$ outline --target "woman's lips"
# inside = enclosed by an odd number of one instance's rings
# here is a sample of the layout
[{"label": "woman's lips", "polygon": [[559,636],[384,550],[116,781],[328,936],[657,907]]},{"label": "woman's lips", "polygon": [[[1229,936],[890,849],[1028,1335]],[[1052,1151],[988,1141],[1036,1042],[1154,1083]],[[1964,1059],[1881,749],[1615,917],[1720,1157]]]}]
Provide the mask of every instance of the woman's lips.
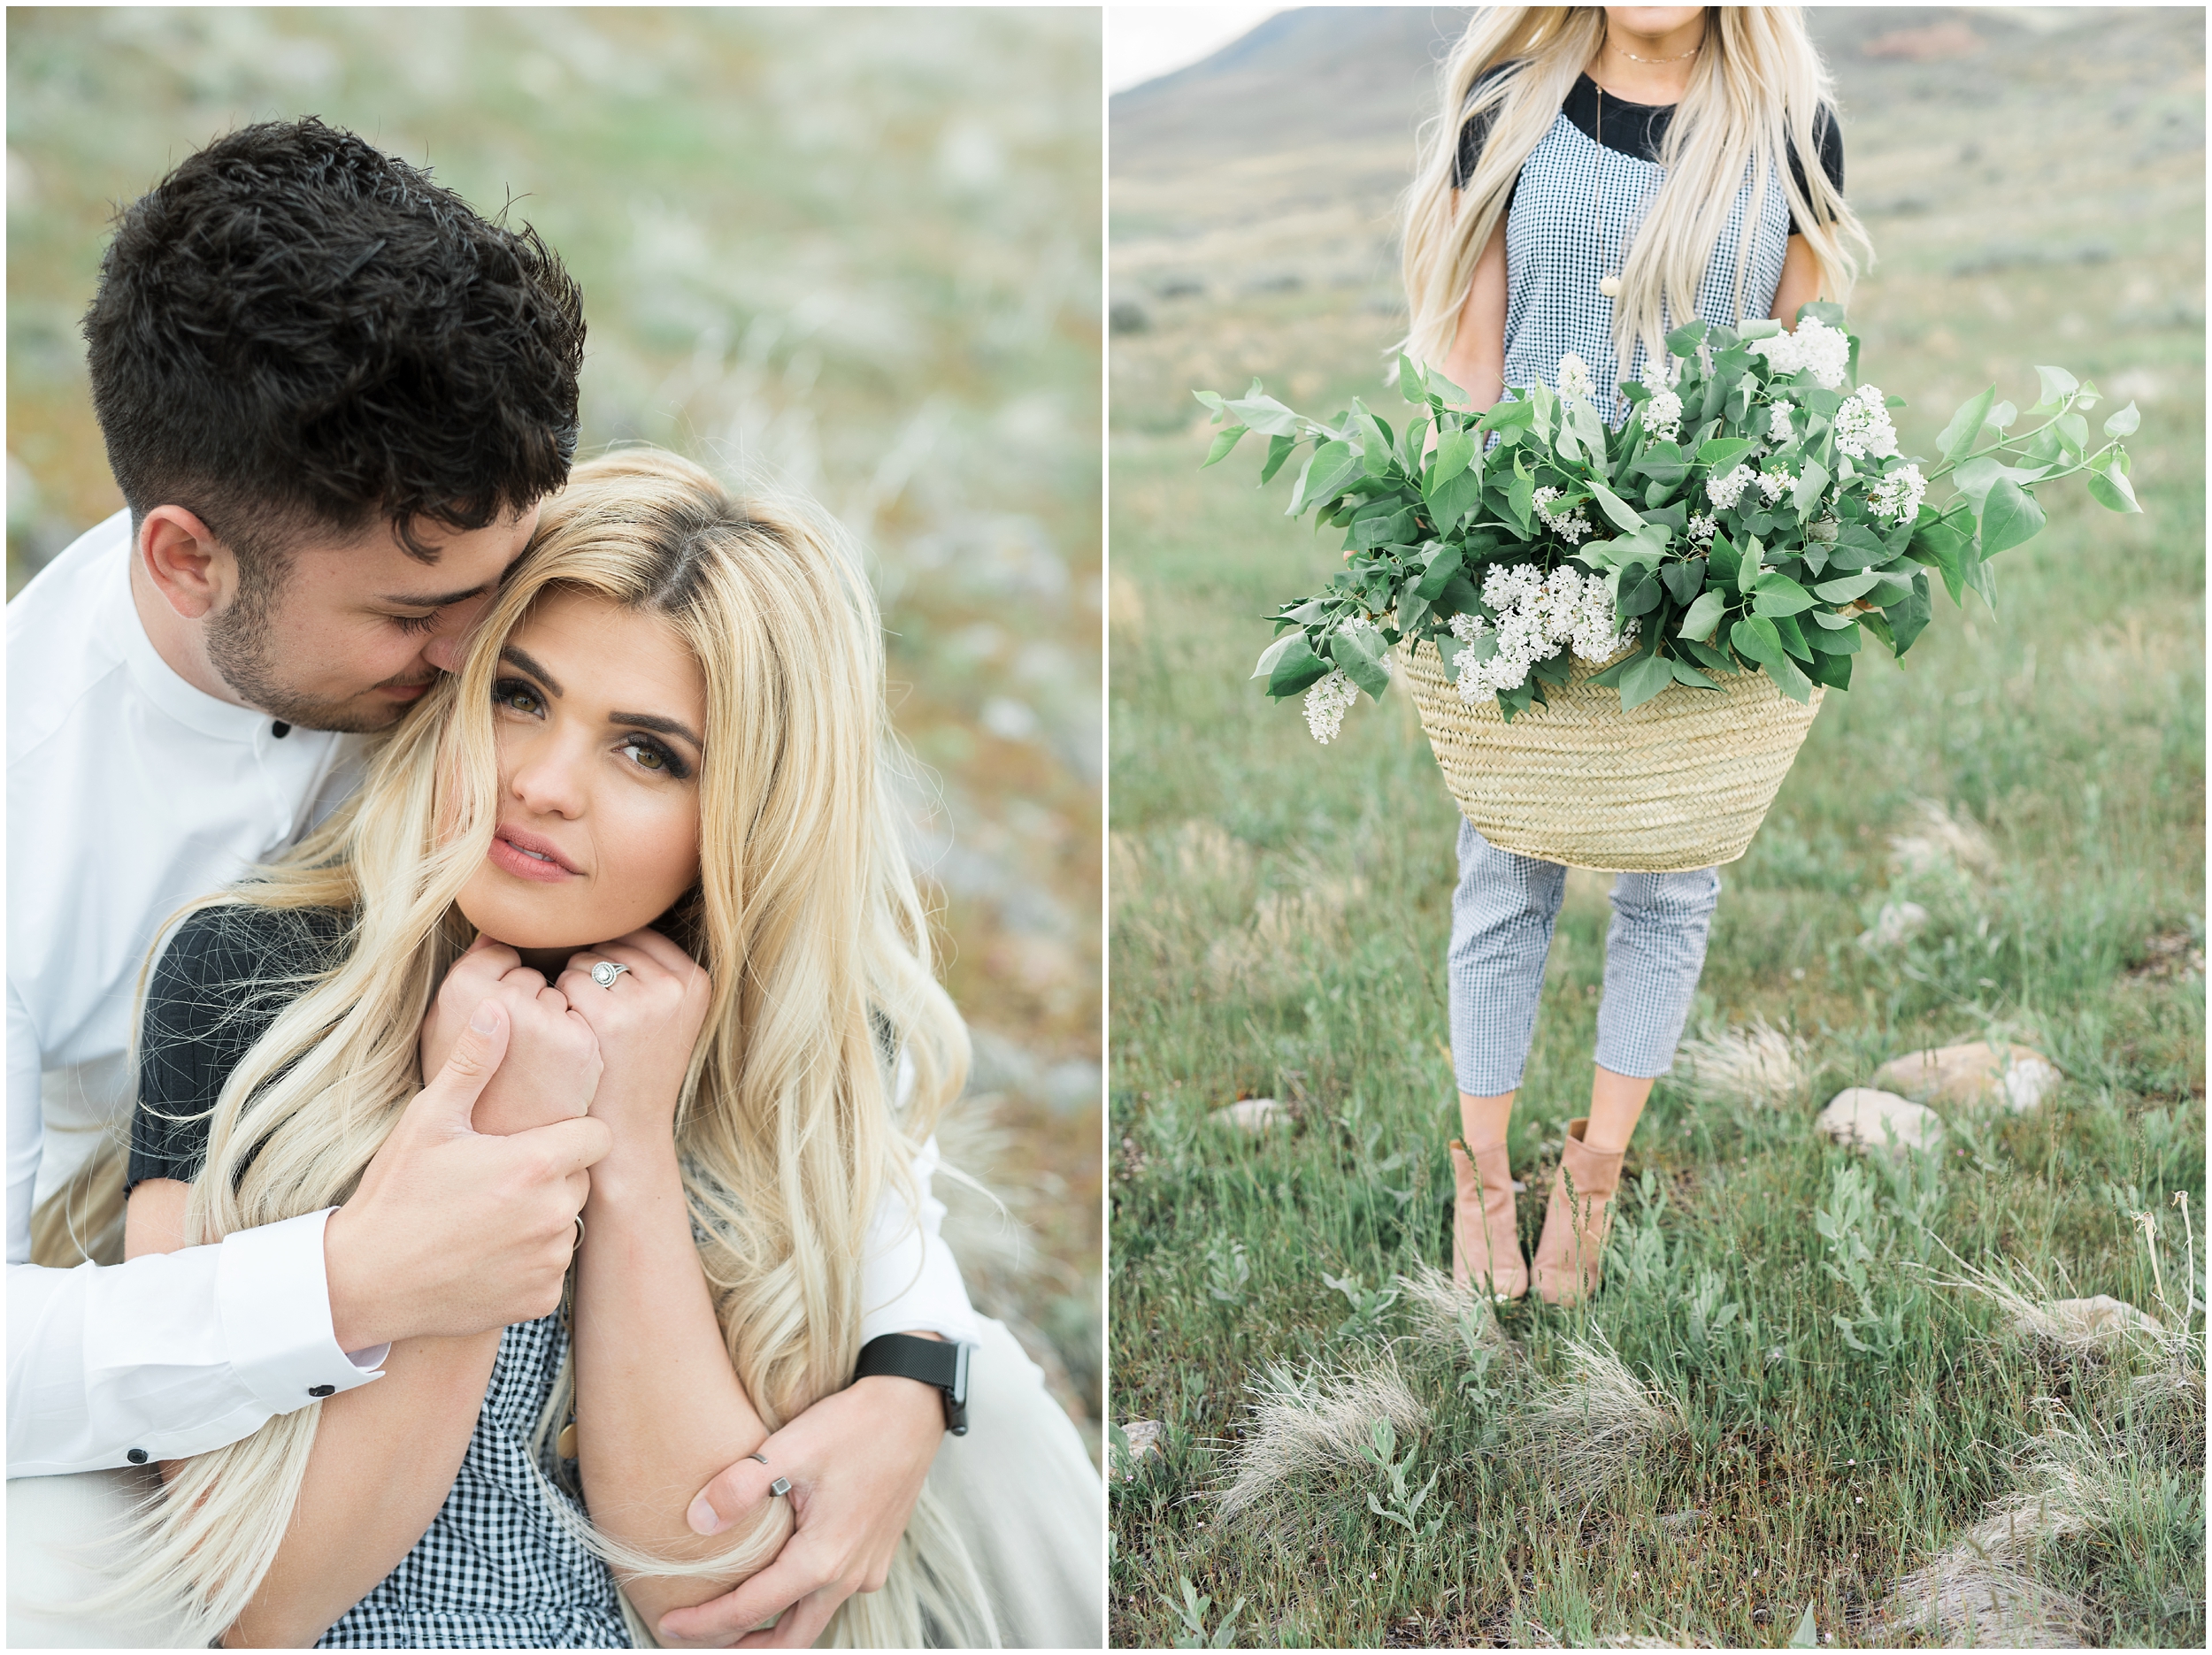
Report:
[{"label": "woman's lips", "polygon": [[494,865],[516,877],[543,883],[559,882],[580,876],[555,857],[549,848],[534,844],[526,848],[502,832],[493,839],[488,856]]}]

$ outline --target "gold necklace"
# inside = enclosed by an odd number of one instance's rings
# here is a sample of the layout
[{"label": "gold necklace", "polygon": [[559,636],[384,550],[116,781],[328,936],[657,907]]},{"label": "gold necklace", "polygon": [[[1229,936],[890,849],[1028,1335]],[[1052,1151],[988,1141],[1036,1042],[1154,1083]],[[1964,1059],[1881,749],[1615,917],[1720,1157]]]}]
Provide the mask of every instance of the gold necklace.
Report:
[{"label": "gold necklace", "polygon": [[1701,50],[1702,41],[1684,53],[1668,58],[1647,58],[1633,53],[1610,42],[1609,37],[1606,45],[1624,57],[1636,63],[1650,65],[1664,65],[1683,61],[1696,55]]}]

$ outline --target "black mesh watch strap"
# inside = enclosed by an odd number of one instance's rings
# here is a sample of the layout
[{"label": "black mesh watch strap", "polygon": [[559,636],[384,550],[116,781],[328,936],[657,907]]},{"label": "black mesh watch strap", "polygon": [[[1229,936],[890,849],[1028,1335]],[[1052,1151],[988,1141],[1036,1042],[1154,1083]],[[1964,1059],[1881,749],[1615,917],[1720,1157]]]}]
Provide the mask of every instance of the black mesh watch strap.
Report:
[{"label": "black mesh watch strap", "polygon": [[887,1334],[870,1340],[860,1351],[854,1378],[887,1375],[908,1378],[938,1388],[942,1392],[947,1430],[955,1435],[966,1435],[968,1425],[966,1412],[969,1352],[967,1344],[922,1338],[904,1334]]}]

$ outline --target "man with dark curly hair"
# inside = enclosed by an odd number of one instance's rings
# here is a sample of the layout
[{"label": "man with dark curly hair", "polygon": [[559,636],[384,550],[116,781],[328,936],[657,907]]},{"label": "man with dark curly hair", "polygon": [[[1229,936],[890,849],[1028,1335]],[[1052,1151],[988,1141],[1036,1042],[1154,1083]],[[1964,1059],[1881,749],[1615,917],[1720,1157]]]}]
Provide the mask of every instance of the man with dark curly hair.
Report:
[{"label": "man with dark curly hair", "polygon": [[[119,217],[84,326],[94,404],[127,508],[65,548],[8,607],[10,1476],[143,1464],[235,1441],[271,1415],[373,1380],[390,1338],[514,1320],[557,1289],[528,1239],[570,1229],[600,1137],[588,1121],[534,1140],[487,1138],[419,1162],[344,1246],[322,1214],[154,1261],[65,1270],[31,1265],[33,1194],[42,1185],[91,1191],[114,1163],[100,1130],[131,1097],[130,1024],[138,974],[169,913],[282,849],[357,781],[360,734],[391,726],[456,658],[459,639],[531,537],[541,500],[564,483],[574,448],[584,326],[580,290],[534,232],[486,221],[450,190],[351,135],[313,120],[248,126],[195,153]],[[42,1209],[42,1260],[112,1256],[96,1213],[65,1198]]]}]

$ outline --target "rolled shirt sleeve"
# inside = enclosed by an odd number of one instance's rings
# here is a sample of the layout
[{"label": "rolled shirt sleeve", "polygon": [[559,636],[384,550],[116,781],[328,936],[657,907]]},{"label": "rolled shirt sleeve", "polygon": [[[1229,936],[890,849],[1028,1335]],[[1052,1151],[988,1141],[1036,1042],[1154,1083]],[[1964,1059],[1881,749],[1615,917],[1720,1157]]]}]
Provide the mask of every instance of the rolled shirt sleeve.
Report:
[{"label": "rolled shirt sleeve", "polygon": [[66,1271],[12,1263],[9,1270],[9,1476],[58,1475],[119,1466],[201,1454],[247,1437],[272,1417],[379,1378],[388,1345],[348,1355],[334,1336],[321,1245],[327,1210],[227,1237],[224,1242],[103,1267],[86,1264]]},{"label": "rolled shirt sleeve", "polygon": [[863,1299],[862,1344],[884,1333],[929,1331],[950,1340],[973,1343],[980,1333],[957,1264],[939,1233],[947,1208],[932,1195],[932,1179],[941,1157],[933,1134],[913,1158],[912,1169],[920,1210],[910,1209],[895,1191],[885,1191],[870,1230],[862,1274]]}]

